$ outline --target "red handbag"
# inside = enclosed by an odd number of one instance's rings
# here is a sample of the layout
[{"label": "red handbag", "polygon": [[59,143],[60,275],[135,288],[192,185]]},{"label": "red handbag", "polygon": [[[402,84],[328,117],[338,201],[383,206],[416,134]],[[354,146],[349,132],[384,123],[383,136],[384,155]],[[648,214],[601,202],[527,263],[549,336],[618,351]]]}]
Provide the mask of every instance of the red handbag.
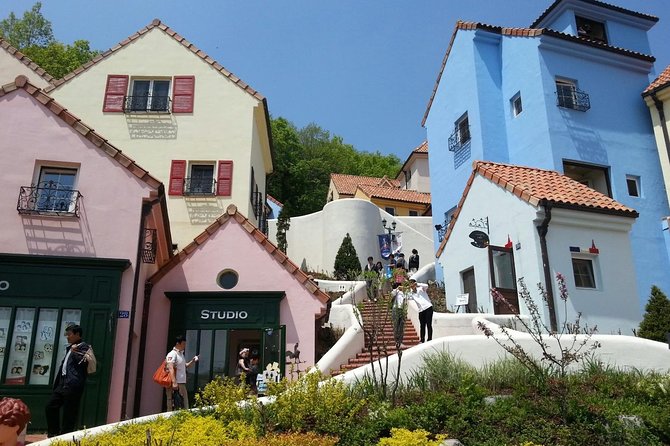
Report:
[{"label": "red handbag", "polygon": [[164,360],[153,375],[153,380],[158,384],[163,387],[168,388],[172,386],[172,381],[169,372],[167,368],[166,360]]}]

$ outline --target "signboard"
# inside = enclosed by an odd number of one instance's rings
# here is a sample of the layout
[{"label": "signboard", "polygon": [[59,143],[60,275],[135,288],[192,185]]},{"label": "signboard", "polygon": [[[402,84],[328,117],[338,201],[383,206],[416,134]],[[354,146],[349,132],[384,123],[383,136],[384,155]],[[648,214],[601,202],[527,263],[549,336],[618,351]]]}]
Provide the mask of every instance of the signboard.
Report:
[{"label": "signboard", "polygon": [[125,318],[125,319],[129,318],[129,314],[130,312],[126,310],[120,310],[119,309],[117,318],[121,319]]},{"label": "signboard", "polygon": [[488,235],[484,232],[477,230],[470,232],[469,236],[472,240],[471,245],[480,248],[486,248],[489,244],[489,239]]},{"label": "signboard", "polygon": [[468,305],[469,301],[469,293],[463,293],[465,294],[461,294],[457,295],[456,301],[456,305],[458,306],[463,305]]}]

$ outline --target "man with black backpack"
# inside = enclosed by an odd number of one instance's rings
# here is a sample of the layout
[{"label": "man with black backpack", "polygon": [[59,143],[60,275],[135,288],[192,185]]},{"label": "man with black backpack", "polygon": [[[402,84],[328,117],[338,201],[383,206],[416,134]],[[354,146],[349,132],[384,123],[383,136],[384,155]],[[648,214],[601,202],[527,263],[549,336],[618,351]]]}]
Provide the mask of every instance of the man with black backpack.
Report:
[{"label": "man with black backpack", "polygon": [[[66,328],[65,333],[68,344],[64,358],[55,376],[52,396],[45,408],[47,424],[48,438],[74,431],[78,415],[81,398],[84,391],[87,376],[88,360],[87,353],[90,347],[87,343],[82,341],[82,328],[78,325],[71,325]],[[62,423],[60,413],[61,406],[63,408]]]}]

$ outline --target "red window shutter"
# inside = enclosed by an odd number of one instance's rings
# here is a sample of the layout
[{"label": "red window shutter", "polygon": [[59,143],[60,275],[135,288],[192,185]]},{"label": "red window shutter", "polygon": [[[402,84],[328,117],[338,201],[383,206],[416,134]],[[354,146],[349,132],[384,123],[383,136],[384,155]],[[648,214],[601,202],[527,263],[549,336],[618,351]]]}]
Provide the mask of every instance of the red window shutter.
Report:
[{"label": "red window shutter", "polygon": [[129,75],[108,75],[103,106],[103,112],[123,112],[124,106],[124,101],[127,91],[129,79]]},{"label": "red window shutter", "polygon": [[186,174],[186,160],[173,160],[171,165],[169,185],[168,195],[183,195],[184,182]]},{"label": "red window shutter", "polygon": [[194,97],[194,92],[195,76],[175,76],[173,84],[173,113],[193,113]]},{"label": "red window shutter", "polygon": [[222,196],[231,196],[232,192],[232,186],[233,160],[223,160],[219,162],[217,181],[217,195]]}]

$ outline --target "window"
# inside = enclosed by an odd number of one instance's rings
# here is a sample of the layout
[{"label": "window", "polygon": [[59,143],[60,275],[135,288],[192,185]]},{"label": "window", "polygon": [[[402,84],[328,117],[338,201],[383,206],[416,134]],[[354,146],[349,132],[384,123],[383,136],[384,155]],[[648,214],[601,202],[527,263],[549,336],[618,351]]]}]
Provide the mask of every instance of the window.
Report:
[{"label": "window", "polygon": [[607,196],[612,197],[609,175],[609,171],[607,167],[591,165],[569,161],[563,161],[563,170],[565,175],[572,179],[593,189],[598,191]]},{"label": "window", "polygon": [[418,211],[414,210],[410,210],[409,212],[409,216],[418,216]]},{"label": "window", "polygon": [[521,97],[519,92],[516,95],[512,97],[511,101],[511,105],[512,111],[514,117],[518,116],[523,110]]},{"label": "window", "polygon": [[572,262],[573,272],[576,288],[588,288],[595,289],[596,285],[593,261],[592,259],[577,257],[572,257]]},{"label": "window", "polygon": [[385,207],[385,211],[390,214],[390,215],[395,216],[395,208],[393,207]]},{"label": "window", "polygon": [[453,134],[449,138],[448,143],[450,151],[454,152],[460,149],[470,142],[471,137],[470,133],[468,116],[467,112],[459,118],[455,123],[455,129]]},{"label": "window", "polygon": [[627,175],[626,180],[628,195],[634,197],[640,197],[640,176]]},{"label": "window", "polygon": [[21,186],[17,205],[17,209],[20,214],[40,214],[64,216],[70,215],[79,216],[79,199],[81,195],[75,188],[77,169],[73,168],[50,166],[39,166],[32,186]]},{"label": "window", "polygon": [[576,16],[577,33],[579,37],[585,38],[607,44],[607,37],[604,23],[578,16]]},{"label": "window", "polygon": [[412,173],[410,169],[404,171],[405,180],[406,186],[408,185],[412,177]]},{"label": "window", "polygon": [[138,79],[132,81],[132,86],[130,94],[127,99],[126,104],[126,111],[135,112],[169,112],[170,94],[170,79]]},{"label": "window", "polygon": [[186,180],[184,191],[185,194],[192,195],[213,195],[215,190],[214,169],[214,163],[192,163],[190,166],[190,176]]},{"label": "window", "polygon": [[232,289],[237,285],[238,281],[238,273],[231,269],[226,269],[220,273],[217,282],[221,288],[226,289]]},{"label": "window", "polygon": [[556,86],[557,104],[559,107],[571,109],[585,112],[590,109],[590,99],[588,94],[578,89],[576,81],[563,78],[558,78],[554,81]]}]

